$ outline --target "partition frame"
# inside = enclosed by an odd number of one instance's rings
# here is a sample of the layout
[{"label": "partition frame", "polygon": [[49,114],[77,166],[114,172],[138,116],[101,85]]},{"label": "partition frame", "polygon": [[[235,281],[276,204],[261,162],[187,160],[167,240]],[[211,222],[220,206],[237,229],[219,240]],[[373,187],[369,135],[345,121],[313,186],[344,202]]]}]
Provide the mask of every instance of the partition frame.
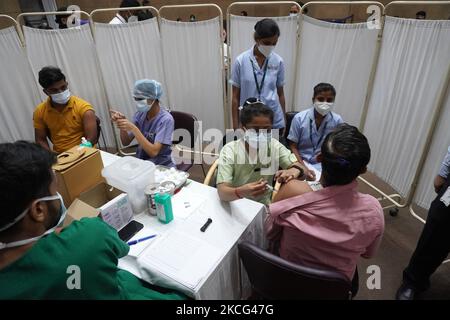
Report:
[{"label": "partition frame", "polygon": [[[156,17],[158,24],[158,30],[160,30],[160,16],[159,12],[155,7],[151,6],[143,6],[139,7],[114,8],[105,8],[93,10],[90,14],[89,17],[92,34],[95,44],[96,40],[95,29],[95,24],[94,15],[98,13],[108,12],[115,11],[115,12],[122,11],[131,11],[136,10],[149,9],[156,13]],[[114,139],[116,146],[117,152],[122,156],[132,156],[136,155],[136,152],[128,152],[122,151],[127,148],[136,146],[137,145],[129,146],[124,146],[121,141],[120,137],[117,137],[117,133],[113,122],[110,118],[110,121],[112,128]],[[105,86],[104,85],[106,100],[107,98],[108,107],[112,106],[111,105]],[[100,68],[101,77],[103,83],[105,83],[103,73]],[[97,61],[99,58],[97,53],[97,55]]]},{"label": "partition frame", "polygon": [[[83,14],[87,16],[89,20],[89,26],[94,43],[95,45],[95,37],[91,15],[84,11],[71,10],[73,11],[42,12],[22,13],[17,16],[17,20],[20,27],[20,31],[23,32],[23,27],[25,26],[20,23],[25,19],[22,18],[26,16],[47,15],[56,15],[79,14]],[[110,106],[110,102],[104,85],[104,81],[103,74],[101,71],[97,53],[96,52],[95,58],[99,67],[99,73],[107,104]],[[112,127],[113,136],[116,148],[120,154],[125,155],[120,152],[120,148],[119,141],[117,138],[116,133],[114,129],[114,126],[110,118],[111,129]],[[24,37],[24,48],[26,45]]]},{"label": "partition frame", "polygon": [[[216,9],[218,12],[220,26],[219,31],[219,38],[222,39],[223,17],[223,13],[221,9],[218,5],[214,4],[188,4],[186,5],[167,5],[160,7],[159,12],[159,17],[160,19],[164,18],[163,13],[165,11],[178,8],[203,8],[207,7]],[[226,102],[225,77],[225,65],[224,60],[223,41],[221,41],[220,48],[221,55],[222,73],[222,100],[224,115],[224,125],[225,131],[227,128],[228,110]],[[207,155],[219,157],[219,154],[203,152],[203,140],[201,135],[200,137],[199,150],[187,148],[177,144],[173,147],[179,151],[185,153],[194,154],[194,156],[200,156]],[[204,176],[206,177],[206,173],[203,164],[203,159],[201,165]]]},{"label": "partition frame", "polygon": [[12,17],[8,15],[2,14],[0,14],[0,19],[5,19],[11,22],[15,28],[17,33],[22,47],[26,46],[25,45],[24,36],[22,31],[20,27],[20,25],[18,21]]},{"label": "partition frame", "polygon": [[[389,201],[393,204],[391,207],[400,208],[409,207],[410,214],[416,219],[425,224],[425,220],[420,217],[414,210],[412,206],[412,202],[420,179],[420,174],[425,164],[427,154],[431,146],[431,142],[435,133],[438,120],[444,106],[446,94],[449,89],[450,83],[450,65],[449,65],[446,76],[437,101],[434,107],[434,111],[427,135],[413,179],[411,183],[410,189],[405,199],[403,204],[399,205],[393,198],[398,197],[398,194],[388,195],[382,194],[383,198]],[[442,5],[450,5],[450,1],[394,1],[385,6],[383,14],[384,18],[387,14],[388,9],[394,6],[405,5],[407,6],[412,5],[421,5],[425,6]],[[362,178],[360,176],[360,179],[373,189],[377,191],[375,187]],[[383,31],[384,29],[384,21],[383,23]],[[450,260],[445,261],[450,263]],[[373,84],[371,90],[373,89]]]}]

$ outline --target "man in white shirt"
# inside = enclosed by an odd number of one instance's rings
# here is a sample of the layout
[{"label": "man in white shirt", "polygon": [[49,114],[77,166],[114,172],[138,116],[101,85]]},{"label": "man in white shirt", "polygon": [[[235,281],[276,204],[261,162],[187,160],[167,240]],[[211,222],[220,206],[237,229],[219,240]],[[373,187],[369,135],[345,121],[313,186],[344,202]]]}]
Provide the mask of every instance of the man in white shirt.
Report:
[{"label": "man in white shirt", "polygon": [[[124,24],[132,21],[132,17],[136,17],[135,21],[137,21],[137,16],[136,16],[137,12],[134,10],[131,10],[127,11],[121,11],[117,12],[115,17],[108,23],[111,24]],[[136,0],[123,0],[120,6],[120,8],[125,8],[138,7],[142,5]]]}]

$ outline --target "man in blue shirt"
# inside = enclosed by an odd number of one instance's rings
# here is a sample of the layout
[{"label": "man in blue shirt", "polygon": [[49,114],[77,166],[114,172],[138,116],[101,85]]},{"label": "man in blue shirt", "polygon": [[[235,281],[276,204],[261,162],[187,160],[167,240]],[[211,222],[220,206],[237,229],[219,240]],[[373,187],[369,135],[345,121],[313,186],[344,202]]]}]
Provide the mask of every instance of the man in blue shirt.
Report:
[{"label": "man in blue shirt", "polygon": [[[336,94],[335,88],[331,84],[325,83],[320,83],[314,87],[313,99],[312,99],[314,106],[297,114],[292,121],[289,134],[287,138],[292,152],[296,155],[298,161],[304,165],[304,160],[321,172],[321,165],[316,156],[320,153],[322,143],[327,135],[329,133],[343,121],[340,115],[331,111],[333,106]],[[307,175],[311,180],[315,180],[315,176],[314,171],[310,170]]]},{"label": "man in blue shirt", "polygon": [[434,185],[437,195],[431,204],[427,217],[426,223],[418,241],[417,246],[410,260],[409,264],[403,273],[403,281],[396,295],[396,300],[413,300],[430,286],[430,277],[441,264],[450,252],[450,177],[449,173],[450,163],[450,146],[438,174],[434,181]]}]

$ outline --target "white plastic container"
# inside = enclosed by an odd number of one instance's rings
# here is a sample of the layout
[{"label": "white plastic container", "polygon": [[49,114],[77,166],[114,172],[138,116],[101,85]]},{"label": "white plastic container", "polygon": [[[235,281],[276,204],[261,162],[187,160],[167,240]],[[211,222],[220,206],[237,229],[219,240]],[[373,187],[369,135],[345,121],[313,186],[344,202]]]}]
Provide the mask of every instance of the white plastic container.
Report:
[{"label": "white plastic container", "polygon": [[147,185],[155,182],[155,164],[149,161],[142,160],[134,157],[127,156],[116,161],[102,170],[102,176],[106,179],[108,184],[121,190],[122,190],[128,194],[134,213],[137,214],[146,210],[146,197],[144,191]]}]

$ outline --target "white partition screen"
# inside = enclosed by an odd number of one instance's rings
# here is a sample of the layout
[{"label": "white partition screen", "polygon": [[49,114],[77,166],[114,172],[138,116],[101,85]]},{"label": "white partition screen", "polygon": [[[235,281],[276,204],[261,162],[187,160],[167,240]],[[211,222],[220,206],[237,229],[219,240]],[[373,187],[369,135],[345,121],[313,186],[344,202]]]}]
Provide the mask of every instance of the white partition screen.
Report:
[{"label": "white partition screen", "polygon": [[303,16],[300,39],[300,50],[298,54],[297,82],[294,102],[295,110],[300,111],[312,106],[313,89],[315,85],[322,82],[331,83],[337,91],[334,110],[342,116],[344,121],[355,126],[359,126],[360,122],[370,75],[376,49],[378,30],[369,30],[366,23],[350,24],[341,24],[322,21],[307,16]]},{"label": "white partition screen", "polygon": [[402,196],[406,196],[410,188],[427,135],[437,100],[441,92],[450,61],[450,21],[405,19],[390,17],[386,18],[381,51],[373,91],[369,107],[365,129],[372,151],[372,158],[368,168],[397,190]]},{"label": "white partition screen", "polygon": [[161,33],[166,84],[171,108],[178,111],[182,111],[194,114],[203,124],[203,129],[214,128],[224,130],[223,75],[222,71],[223,59],[221,52],[222,43],[220,37],[220,20],[218,17],[210,20],[197,22],[176,22],[161,18]]},{"label": "white partition screen", "polygon": [[415,194],[414,201],[416,204],[426,209],[428,209],[432,201],[436,196],[433,185],[434,179],[438,173],[442,162],[450,145],[449,122],[450,124],[450,91],[448,91],[446,101],[437,125],[436,129],[426,160],[424,167],[421,172],[419,183]]},{"label": "white partition screen", "polygon": [[[97,115],[101,119],[103,134],[109,147],[114,145],[108,110],[107,101],[101,76],[92,35],[88,25],[84,25],[80,27],[58,30],[43,30],[24,27],[27,53],[29,59],[36,79],[39,71],[44,66],[51,65],[59,67],[65,74],[72,94],[76,95],[92,104]],[[42,99],[46,98],[42,92]]]},{"label": "white partition screen", "polygon": [[[276,21],[280,29],[280,38],[274,51],[282,57],[285,64],[285,80],[286,84],[284,88],[286,101],[286,111],[293,110],[293,105],[295,69],[295,60],[297,44],[297,36],[298,16],[291,16],[287,17],[272,17],[273,20]],[[240,16],[230,15],[230,41],[231,65],[239,54],[251,48],[254,44],[254,25],[264,17],[256,17]]]},{"label": "white partition screen", "polygon": [[158,80],[163,86],[164,94],[161,100],[163,106],[168,105],[167,96],[167,90],[165,84],[163,65],[161,49],[161,41],[158,26],[157,17],[140,22],[114,25],[99,23],[95,23],[94,33],[96,46],[104,81],[107,96],[112,108],[122,112],[131,120],[136,111],[135,102],[132,96],[132,90],[135,81],[143,78]]},{"label": "white partition screen", "polygon": [[17,140],[29,140],[34,141],[34,132],[32,118],[33,110],[40,101],[40,97],[34,77],[24,49],[21,45],[16,31],[14,27],[0,30],[0,100],[0,143],[7,142],[13,142]]}]

